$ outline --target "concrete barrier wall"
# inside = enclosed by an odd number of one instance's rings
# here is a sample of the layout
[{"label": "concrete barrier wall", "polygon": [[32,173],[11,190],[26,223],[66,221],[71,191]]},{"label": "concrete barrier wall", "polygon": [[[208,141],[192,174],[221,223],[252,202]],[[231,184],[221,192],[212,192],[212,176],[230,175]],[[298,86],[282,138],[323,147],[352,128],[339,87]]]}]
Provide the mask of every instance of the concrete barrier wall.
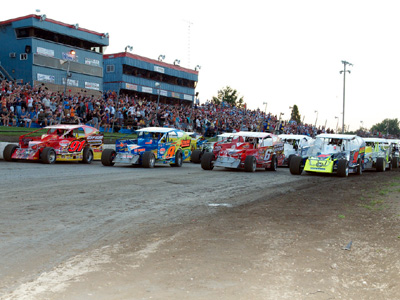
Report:
[{"label": "concrete barrier wall", "polygon": [[[3,152],[6,145],[10,144],[14,144],[19,145],[16,143],[10,143],[4,142],[0,142],[0,159],[3,159]],[[115,144],[105,144],[104,147],[104,149],[115,149]]]}]

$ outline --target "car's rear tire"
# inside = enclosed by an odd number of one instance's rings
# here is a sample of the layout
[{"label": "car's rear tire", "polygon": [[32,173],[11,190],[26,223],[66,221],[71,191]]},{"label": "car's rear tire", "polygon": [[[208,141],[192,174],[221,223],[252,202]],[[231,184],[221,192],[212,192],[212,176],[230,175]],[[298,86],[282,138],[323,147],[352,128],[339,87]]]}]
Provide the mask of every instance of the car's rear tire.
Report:
[{"label": "car's rear tire", "polygon": [[290,173],[293,175],[301,175],[303,170],[302,161],[302,157],[298,156],[293,156],[290,161],[289,170],[290,168]]},{"label": "car's rear tire", "polygon": [[155,158],[154,153],[150,151],[147,151],[143,153],[142,159],[142,163],[143,167],[148,168],[154,168],[155,164]]},{"label": "car's rear tire", "polygon": [[215,160],[215,157],[213,153],[211,152],[208,152],[204,153],[201,159],[201,167],[205,170],[212,170],[214,167],[213,161]]},{"label": "car's rear tire", "polygon": [[190,160],[192,160],[190,161],[197,164],[201,162],[201,158],[203,153],[202,152],[201,150],[196,149],[192,151]]},{"label": "car's rear tire", "polygon": [[173,164],[171,164],[171,166],[176,167],[182,167],[183,161],[182,152],[183,151],[179,150],[175,153],[175,163]]},{"label": "car's rear tire", "polygon": [[101,156],[101,161],[104,166],[112,166],[115,164],[114,161],[114,160],[116,156],[116,151],[112,149],[104,149]]},{"label": "car's rear tire", "polygon": [[348,161],[345,159],[340,159],[339,161],[338,159],[337,174],[340,177],[348,177],[349,171]]},{"label": "car's rear tire", "polygon": [[85,147],[83,151],[83,155],[82,162],[86,164],[91,164],[92,160],[93,162],[93,157],[94,157],[92,149],[89,147]]},{"label": "car's rear tire", "polygon": [[277,157],[274,153],[274,155],[272,155],[271,162],[271,164],[269,168],[267,169],[270,171],[275,171],[277,170],[278,160],[277,162]]},{"label": "car's rear tire", "polygon": [[290,155],[289,156],[287,162],[287,163],[290,168],[290,163],[292,158],[297,155],[292,154]]},{"label": "car's rear tire", "polygon": [[7,144],[3,151],[3,156],[4,160],[8,161],[12,161],[13,160],[12,157],[13,154],[18,147],[17,145],[13,144]]},{"label": "car's rear tire", "polygon": [[399,166],[399,158],[397,157],[393,157],[393,161],[392,159],[393,164],[393,168],[398,168]]},{"label": "car's rear tire", "polygon": [[45,147],[41,153],[41,159],[42,163],[47,164],[54,164],[56,161],[56,154],[55,150],[51,147]]},{"label": "car's rear tire", "polygon": [[257,159],[253,156],[248,156],[245,158],[244,165],[244,170],[247,172],[255,172],[257,167],[256,160]]},{"label": "car's rear tire", "polygon": [[386,168],[386,162],[385,158],[381,157],[378,157],[376,161],[376,170],[379,172],[384,172]]},{"label": "car's rear tire", "polygon": [[357,161],[358,165],[356,170],[356,174],[358,175],[361,175],[362,173],[362,159],[360,158],[359,157]]}]

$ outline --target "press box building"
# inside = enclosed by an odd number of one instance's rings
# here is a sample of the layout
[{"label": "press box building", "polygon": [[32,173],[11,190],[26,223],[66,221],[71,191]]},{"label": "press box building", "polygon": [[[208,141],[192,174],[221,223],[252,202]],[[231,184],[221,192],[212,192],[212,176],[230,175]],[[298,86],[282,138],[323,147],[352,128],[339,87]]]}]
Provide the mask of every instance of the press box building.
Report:
[{"label": "press box building", "polygon": [[183,104],[191,105],[195,99],[195,90],[198,80],[198,69],[195,70],[184,68],[176,64],[171,64],[158,60],[148,58],[134,54],[125,51],[125,52],[104,55],[104,90],[116,91],[120,94],[135,95],[139,97],[154,101],[158,100],[162,103]]},{"label": "press box building", "polygon": [[[109,43],[108,34],[100,33],[82,28],[77,24],[67,24],[47,18],[43,15],[30,15],[0,22],[0,76],[20,82],[34,84],[43,84],[54,90],[62,91],[67,90],[72,92],[85,91],[93,94],[103,92],[103,55],[105,48]],[[66,87],[66,78],[68,78]]]}]

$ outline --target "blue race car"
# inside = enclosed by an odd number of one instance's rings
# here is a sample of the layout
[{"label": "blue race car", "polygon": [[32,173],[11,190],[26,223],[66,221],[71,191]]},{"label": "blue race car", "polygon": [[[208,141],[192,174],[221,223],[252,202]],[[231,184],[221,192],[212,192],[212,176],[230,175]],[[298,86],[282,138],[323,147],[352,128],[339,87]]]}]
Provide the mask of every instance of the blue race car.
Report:
[{"label": "blue race car", "polygon": [[146,168],[153,168],[156,163],[170,164],[172,166],[181,167],[184,160],[191,156],[191,137],[183,131],[171,128],[151,127],[147,127],[136,131],[138,135],[138,139],[121,139],[116,141],[116,150],[110,149],[105,149],[102,154],[101,161],[104,166],[112,166],[117,163],[136,165],[141,165]]}]

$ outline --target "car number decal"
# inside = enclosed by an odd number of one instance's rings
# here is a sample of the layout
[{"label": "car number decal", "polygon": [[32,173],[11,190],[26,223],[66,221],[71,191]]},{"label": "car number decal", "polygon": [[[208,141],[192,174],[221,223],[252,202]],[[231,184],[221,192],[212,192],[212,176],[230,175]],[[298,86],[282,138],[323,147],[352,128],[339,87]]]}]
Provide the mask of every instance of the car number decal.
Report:
[{"label": "car number decal", "polygon": [[176,147],[175,146],[171,146],[168,150],[166,156],[166,158],[170,158],[174,156]]},{"label": "car number decal", "polygon": [[75,140],[71,142],[68,148],[68,152],[81,152],[83,148],[86,143],[86,141],[84,140]]}]

